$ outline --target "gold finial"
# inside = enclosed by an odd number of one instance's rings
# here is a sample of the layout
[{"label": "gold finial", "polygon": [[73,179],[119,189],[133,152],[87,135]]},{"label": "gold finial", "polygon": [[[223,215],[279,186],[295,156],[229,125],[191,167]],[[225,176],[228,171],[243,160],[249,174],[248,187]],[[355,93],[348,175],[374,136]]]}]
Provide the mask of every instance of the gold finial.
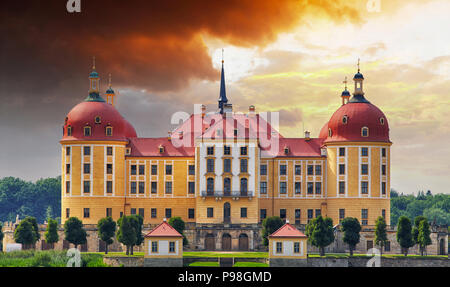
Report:
[{"label": "gold finial", "polygon": [[222,47],[222,65],[224,62],[224,50]]},{"label": "gold finial", "polygon": [[360,58],[358,58],[358,65],[357,63],[358,69],[358,74],[360,71]]},{"label": "gold finial", "polygon": [[343,82],[345,85],[345,90],[347,90],[347,76],[346,76],[344,81]]},{"label": "gold finial", "polygon": [[95,69],[95,56],[93,56],[93,67],[92,67],[94,71]]}]

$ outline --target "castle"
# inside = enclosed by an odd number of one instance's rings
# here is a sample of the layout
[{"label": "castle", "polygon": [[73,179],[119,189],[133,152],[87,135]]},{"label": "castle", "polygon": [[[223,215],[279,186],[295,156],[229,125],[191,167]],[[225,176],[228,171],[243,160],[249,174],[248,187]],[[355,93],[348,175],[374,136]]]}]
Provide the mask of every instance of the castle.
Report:
[{"label": "castle", "polygon": [[265,217],[278,216],[296,225],[303,225],[319,215],[331,217],[336,225],[345,217],[356,217],[364,227],[374,225],[377,217],[382,216],[390,223],[390,142],[388,121],[382,111],[366,99],[363,88],[364,77],[359,70],[354,76],[354,91],[352,97],[346,86],[341,95],[342,104],[322,127],[318,138],[311,138],[307,131],[304,138],[287,138],[281,135],[264,114],[256,113],[255,106],[250,106],[247,114],[235,113],[226,95],[224,67],[222,62],[220,89],[217,111],[207,113],[205,106],[187,118],[167,136],[158,138],[139,138],[133,126],[114,107],[115,93],[110,83],[103,100],[100,94],[100,78],[94,67],[89,77],[90,87],[87,98],[71,110],[65,119],[61,141],[62,195],[62,222],[73,216],[81,219],[84,224],[96,224],[100,218],[111,216],[115,221],[123,215],[138,214],[143,216],[145,224],[156,225],[166,218],[179,216],[190,226],[197,248],[208,250],[255,250],[260,242],[260,223]]}]

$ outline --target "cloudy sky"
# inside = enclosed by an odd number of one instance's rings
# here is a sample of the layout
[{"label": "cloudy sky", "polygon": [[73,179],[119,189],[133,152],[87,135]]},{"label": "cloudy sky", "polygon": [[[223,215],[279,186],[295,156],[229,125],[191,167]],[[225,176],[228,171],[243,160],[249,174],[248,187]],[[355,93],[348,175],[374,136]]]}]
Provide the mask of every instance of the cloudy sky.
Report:
[{"label": "cloudy sky", "polygon": [[355,0],[351,1],[323,0],[259,1],[241,0],[219,1],[202,0],[182,1],[121,1],[81,0],[82,12],[69,14],[66,10],[66,1],[58,0],[34,1],[7,1],[0,12],[0,177],[15,176],[29,180],[60,175],[60,140],[65,114],[87,96],[89,75],[93,55],[97,60],[97,70],[102,77],[102,87],[106,90],[108,74],[112,74],[113,86],[118,94],[116,107],[135,127],[141,137],[165,136],[172,127],[170,117],[176,111],[192,112],[194,103],[206,104],[210,111],[215,108],[219,92],[219,77],[222,49],[224,47],[227,94],[236,111],[246,111],[251,103],[260,111],[280,111],[281,133],[287,137],[301,137],[305,128],[316,137],[323,125],[340,105],[344,77],[351,79],[356,71],[357,58],[361,58],[361,71],[365,77],[365,97],[385,112],[391,129],[392,151],[392,187],[400,192],[409,193],[430,189],[435,193],[449,193],[450,171],[450,123],[447,117],[450,111],[450,28],[450,1]]}]

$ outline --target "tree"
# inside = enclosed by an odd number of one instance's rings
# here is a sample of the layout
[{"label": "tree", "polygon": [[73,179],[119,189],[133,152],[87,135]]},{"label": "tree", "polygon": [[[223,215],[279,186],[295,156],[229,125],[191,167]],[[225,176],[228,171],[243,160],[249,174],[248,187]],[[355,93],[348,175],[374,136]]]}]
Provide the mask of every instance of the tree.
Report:
[{"label": "tree", "polygon": [[426,254],[426,247],[432,243],[431,241],[430,234],[430,227],[428,222],[429,221],[425,219],[421,221],[420,220],[418,236],[418,241],[417,241],[419,245],[421,254],[423,257],[425,251]]},{"label": "tree", "polygon": [[353,256],[353,252],[356,246],[360,241],[360,236],[361,226],[357,218],[346,217],[341,223],[341,229],[343,232],[343,242],[349,245],[350,256]]},{"label": "tree", "polygon": [[400,245],[405,256],[407,256],[408,252],[408,249],[414,245],[414,243],[412,231],[411,222],[409,218],[405,216],[401,216],[399,219],[398,223],[397,234],[396,233],[397,240]]},{"label": "tree", "polygon": [[32,217],[27,217],[19,223],[19,226],[15,229],[14,234],[14,236],[15,242],[23,244],[25,250],[26,249],[27,249],[35,245],[35,244],[40,238],[40,236],[38,228],[36,221],[36,219]]},{"label": "tree", "polygon": [[272,216],[267,218],[263,220],[262,225],[263,229],[262,230],[263,244],[268,247],[268,236],[276,231],[284,225],[283,221],[280,217],[276,216]]},{"label": "tree", "polygon": [[87,237],[86,231],[83,228],[82,221],[80,220],[76,217],[71,217],[65,222],[64,227],[65,239],[76,246],[74,247],[78,249],[78,245],[83,244],[87,242],[86,236]]},{"label": "tree", "polygon": [[414,220],[414,224],[412,232],[413,234],[413,239],[415,243],[419,243],[418,242],[419,226],[421,221],[423,220],[427,220],[427,218],[423,216],[416,216]]},{"label": "tree", "polygon": [[382,256],[383,248],[388,240],[387,235],[386,224],[385,220],[383,216],[379,216],[376,221],[375,228],[375,244],[379,246],[380,246],[380,252]]},{"label": "tree", "polygon": [[436,207],[430,207],[432,208],[428,208],[423,211],[423,215],[428,218],[430,222],[434,222],[438,225],[446,225],[450,224],[450,213],[445,211],[446,210]]},{"label": "tree", "polygon": [[119,227],[118,231],[117,232],[117,239],[118,241],[126,246],[126,255],[130,255],[130,250],[132,250],[132,246],[136,243],[137,239],[137,232],[134,225],[132,221],[135,220],[130,216],[122,216],[118,221],[117,223]]},{"label": "tree", "polygon": [[136,231],[136,241],[135,243],[131,245],[131,255],[135,254],[134,253],[133,249],[135,245],[138,246],[144,242],[144,238],[142,234],[142,231],[143,219],[141,215],[130,215],[131,219],[131,221]]},{"label": "tree", "polygon": [[320,215],[314,219],[307,224],[306,230],[306,234],[308,237],[308,241],[314,246],[318,247],[320,251],[320,256],[325,256],[325,247],[332,243],[334,240],[333,224],[332,219],[328,217],[324,218]]},{"label": "tree", "polygon": [[183,245],[187,245],[188,243],[188,241],[186,237],[183,232],[184,232],[185,226],[185,222],[180,218],[182,217],[171,217],[168,223],[183,236]]},{"label": "tree", "polygon": [[116,230],[116,222],[113,221],[112,217],[107,217],[99,220],[97,225],[99,238],[103,241],[104,241],[106,245],[105,250],[105,254],[109,253],[108,252],[108,245],[112,244],[113,242],[113,238],[115,234]]},{"label": "tree", "polygon": [[52,250],[54,247],[54,243],[57,243],[59,240],[59,236],[57,231],[58,227],[58,223],[56,220],[49,218],[48,219],[47,229],[45,233],[45,235],[44,233],[46,243],[50,244],[52,246]]},{"label": "tree", "polygon": [[46,218],[48,219],[53,218],[53,210],[51,206],[49,205],[46,210]]}]

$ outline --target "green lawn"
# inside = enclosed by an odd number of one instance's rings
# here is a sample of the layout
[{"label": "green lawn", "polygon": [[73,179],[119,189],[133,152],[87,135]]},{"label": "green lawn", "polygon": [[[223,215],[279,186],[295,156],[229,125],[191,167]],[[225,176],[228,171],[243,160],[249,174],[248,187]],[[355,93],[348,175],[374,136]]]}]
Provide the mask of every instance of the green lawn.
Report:
[{"label": "green lawn", "polygon": [[269,253],[265,252],[218,252],[198,251],[194,251],[192,252],[185,252],[183,253],[183,257],[236,257],[243,258],[241,257],[254,258],[267,258]]},{"label": "green lawn", "polygon": [[233,267],[269,267],[269,264],[256,262],[236,262]]},{"label": "green lawn", "polygon": [[219,263],[217,262],[194,262],[190,264],[189,267],[219,267]]},{"label": "green lawn", "polygon": [[[0,267],[66,267],[68,259],[67,255],[67,251],[61,251],[49,250],[45,251],[29,250],[24,250],[22,251],[17,251],[6,253],[0,252]],[[81,254],[81,267],[106,267],[109,266],[103,263],[103,256],[99,254]]]}]

